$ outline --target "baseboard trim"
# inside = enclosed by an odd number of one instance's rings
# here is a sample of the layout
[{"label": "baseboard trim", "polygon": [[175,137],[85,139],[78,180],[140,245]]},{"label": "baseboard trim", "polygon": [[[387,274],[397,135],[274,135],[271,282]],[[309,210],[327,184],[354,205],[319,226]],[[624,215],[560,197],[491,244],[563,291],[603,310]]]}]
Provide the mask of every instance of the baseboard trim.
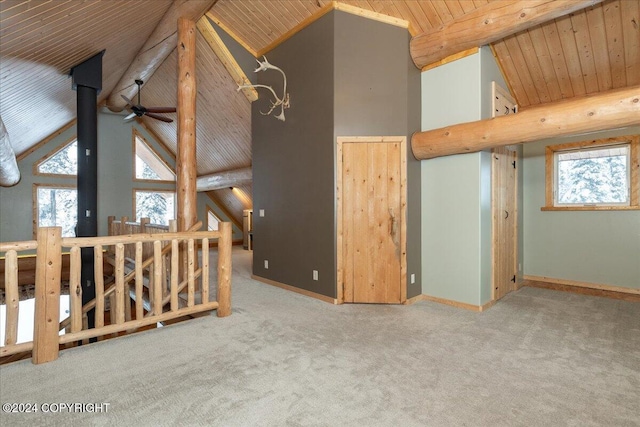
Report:
[{"label": "baseboard trim", "polygon": [[276,287],[297,293],[310,297],[332,304],[338,304],[338,300],[327,296],[310,291],[299,288],[279,282],[269,279],[254,275],[251,275],[251,278],[257,281]]},{"label": "baseboard trim", "polygon": [[488,303],[479,306],[447,299],[422,294],[418,297],[421,297],[421,300],[430,301],[451,306],[477,312],[482,312],[486,310],[495,304],[495,301],[489,301]]},{"label": "baseboard trim", "polygon": [[497,302],[496,300],[492,300],[479,307],[481,309],[478,311],[482,312],[487,310],[493,306]]},{"label": "baseboard trim", "polygon": [[402,305],[411,305],[417,302],[424,300],[423,295],[421,294],[420,294],[416,296],[408,299],[403,302]]},{"label": "baseboard trim", "polygon": [[[586,288],[610,292],[629,294],[640,295],[640,289],[628,288],[603,284],[599,284],[569,280],[552,278],[543,276],[524,275],[523,279],[530,282],[543,282],[552,285],[558,285],[579,288]],[[535,284],[525,283],[526,286],[535,286]],[[563,290],[559,286],[557,290]]]}]

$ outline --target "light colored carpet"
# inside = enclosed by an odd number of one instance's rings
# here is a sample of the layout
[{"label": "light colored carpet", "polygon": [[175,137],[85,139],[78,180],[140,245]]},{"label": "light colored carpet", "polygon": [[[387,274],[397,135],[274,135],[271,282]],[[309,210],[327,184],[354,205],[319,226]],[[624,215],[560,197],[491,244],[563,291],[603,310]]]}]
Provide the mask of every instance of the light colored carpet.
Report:
[{"label": "light colored carpet", "polygon": [[35,366],[29,360],[0,367],[0,402],[74,403],[110,403],[107,414],[73,413],[0,414],[0,425],[57,425],[152,426],[177,425],[252,426],[342,425],[360,426],[534,426],[538,425],[601,426],[640,426],[640,304],[526,287],[509,295],[485,313],[475,313],[425,301],[409,306],[351,305],[335,306],[250,280],[250,253],[235,249],[234,254],[233,315],[223,319],[210,316],[148,332],[64,351],[56,362]]}]

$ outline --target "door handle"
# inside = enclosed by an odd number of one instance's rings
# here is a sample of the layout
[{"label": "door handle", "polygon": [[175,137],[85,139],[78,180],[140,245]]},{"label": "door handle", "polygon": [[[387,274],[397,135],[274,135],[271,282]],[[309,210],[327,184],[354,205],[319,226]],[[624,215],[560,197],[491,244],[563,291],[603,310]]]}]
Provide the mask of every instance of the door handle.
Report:
[{"label": "door handle", "polygon": [[505,215],[506,213],[505,219],[508,219],[509,215],[509,212],[505,210]]},{"label": "door handle", "polygon": [[389,232],[391,236],[394,241],[396,240],[397,230],[397,221],[392,208],[389,208],[390,220],[390,228]]}]

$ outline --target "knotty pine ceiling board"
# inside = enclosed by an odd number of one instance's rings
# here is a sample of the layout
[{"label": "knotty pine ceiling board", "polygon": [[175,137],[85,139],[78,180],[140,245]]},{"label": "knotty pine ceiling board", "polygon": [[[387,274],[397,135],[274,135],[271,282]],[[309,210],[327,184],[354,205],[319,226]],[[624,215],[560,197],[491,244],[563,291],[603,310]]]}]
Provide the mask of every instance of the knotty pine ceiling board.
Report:
[{"label": "knotty pine ceiling board", "polygon": [[[196,71],[197,93],[196,128],[197,174],[202,175],[245,167],[251,165],[251,104],[242,93],[236,90],[237,86],[218,58],[213,52],[201,34],[197,30],[196,41]],[[174,50],[144,86],[142,90],[142,104],[152,106],[177,106],[177,51]],[[172,114],[173,123],[166,123],[143,116],[144,123],[162,139],[175,155],[177,147],[177,114]]]},{"label": "knotty pine ceiling board", "polygon": [[99,101],[106,98],[170,5],[171,0],[129,0],[107,1],[57,0],[5,0],[0,3],[0,114],[9,134],[14,151],[19,155],[76,117],[76,95],[71,86],[71,79],[67,76],[71,68],[106,48],[103,60],[103,86]]},{"label": "knotty pine ceiling board", "polygon": [[499,63],[519,105],[524,107],[640,84],[640,0],[610,0],[557,19],[503,39],[493,45]]},{"label": "knotty pine ceiling board", "polygon": [[[224,27],[230,29],[238,39],[256,53],[261,51],[276,41],[288,31],[332,3],[327,0],[303,0],[275,1],[245,0],[241,1],[227,0],[219,0],[210,12]],[[338,2],[348,5],[409,21],[412,27],[421,32],[431,29],[473,10],[488,2],[484,0],[475,1],[467,0],[414,1],[382,1],[378,0],[364,1],[345,0]]]}]

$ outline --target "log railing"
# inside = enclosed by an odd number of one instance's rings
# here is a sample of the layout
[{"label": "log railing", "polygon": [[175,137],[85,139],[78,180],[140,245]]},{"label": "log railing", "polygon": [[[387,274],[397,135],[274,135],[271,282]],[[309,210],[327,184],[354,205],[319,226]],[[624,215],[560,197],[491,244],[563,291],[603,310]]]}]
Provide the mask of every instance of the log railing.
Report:
[{"label": "log railing", "polygon": [[[136,234],[145,233],[158,233],[177,232],[177,225],[175,220],[170,221],[170,225],[154,224],[150,223],[150,218],[141,218],[139,223],[130,221],[128,217],[122,217],[117,221],[115,216],[108,216],[108,235],[111,236]],[[143,246],[143,258],[146,259],[153,255],[153,247],[152,243],[145,243]],[[127,247],[125,251],[125,257],[133,259],[135,252],[135,247]]]},{"label": "log railing", "polygon": [[[0,243],[0,252],[5,253],[5,283],[7,306],[7,319],[1,319],[5,325],[5,345],[0,348],[0,357],[31,351],[33,363],[42,363],[57,359],[60,345],[118,333],[206,311],[217,310],[218,318],[230,315],[231,247],[231,223],[220,223],[219,231],[168,233],[153,233],[113,236],[76,238],[62,238],[60,227],[38,228],[37,241]],[[18,322],[18,253],[34,249],[37,251],[34,336],[32,342],[16,344]],[[62,250],[70,252],[70,316],[68,332],[59,336],[59,310]],[[92,307],[82,306],[81,273],[81,248],[92,248],[94,253],[96,297]],[[209,248],[211,239],[218,239],[218,278],[216,301],[209,301]],[[113,247],[115,252],[114,283],[106,288],[102,269],[104,249]],[[151,273],[145,279],[143,263],[142,245],[149,242],[153,247],[153,254],[146,266]],[[125,248],[134,246],[135,269],[127,274],[125,266]],[[83,317],[91,308],[95,308],[95,328],[89,329],[84,328]],[[149,287],[150,310],[145,313],[142,307],[143,284],[146,280]],[[136,300],[135,318],[133,318],[126,286],[135,286]],[[179,272],[180,246],[186,247],[186,270]],[[106,325],[104,315],[106,298],[110,298],[111,308],[110,324]],[[201,259],[198,260],[197,246],[202,246]],[[187,301],[180,305],[179,294]],[[168,256],[169,262],[163,262],[164,256]],[[196,295],[196,285],[202,290]]]}]

